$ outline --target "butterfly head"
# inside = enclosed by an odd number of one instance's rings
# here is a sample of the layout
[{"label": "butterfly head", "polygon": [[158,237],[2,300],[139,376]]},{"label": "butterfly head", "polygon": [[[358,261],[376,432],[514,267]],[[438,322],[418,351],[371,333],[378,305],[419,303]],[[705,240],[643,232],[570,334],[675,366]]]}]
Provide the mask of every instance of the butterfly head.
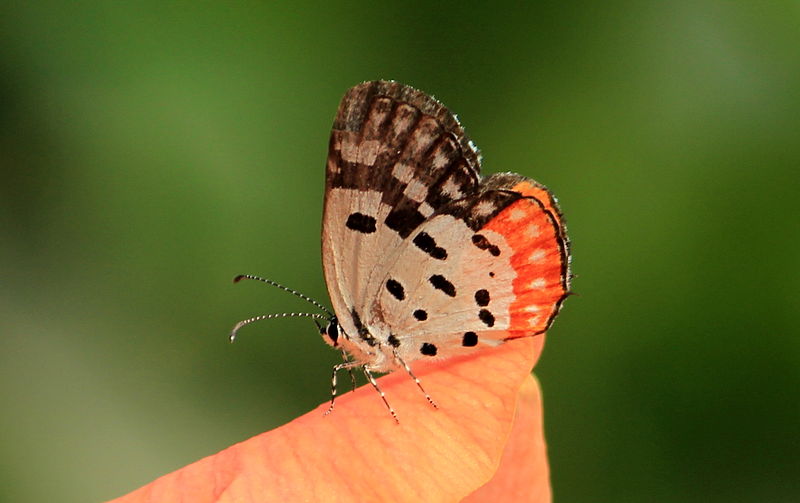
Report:
[{"label": "butterfly head", "polygon": [[330,345],[334,347],[338,347],[339,343],[340,328],[338,322],[337,318],[334,316],[329,319],[328,325],[324,326],[318,325],[320,329],[320,334],[325,342]]}]

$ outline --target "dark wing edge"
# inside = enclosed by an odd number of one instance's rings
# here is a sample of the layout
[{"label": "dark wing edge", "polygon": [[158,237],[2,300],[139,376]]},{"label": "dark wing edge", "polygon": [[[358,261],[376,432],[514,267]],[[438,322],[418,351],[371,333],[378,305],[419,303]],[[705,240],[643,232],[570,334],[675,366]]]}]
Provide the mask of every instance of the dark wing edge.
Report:
[{"label": "dark wing edge", "polygon": [[333,126],[333,130],[357,132],[361,131],[375,98],[380,97],[388,98],[398,103],[406,103],[417,109],[423,114],[435,118],[445,131],[454,135],[459,141],[463,155],[474,168],[479,172],[481,160],[479,150],[469,138],[455,115],[448,110],[444,105],[432,96],[410,86],[404,85],[394,81],[377,80],[364,82],[353,87],[347,91],[340,104]]},{"label": "dark wing edge", "polygon": [[393,208],[385,221],[386,225],[405,239],[410,233],[439,208],[453,201],[477,193],[480,182],[480,153],[469,139],[455,116],[442,104],[419,90],[391,81],[372,81],[360,84],[350,89],[343,98],[334,121],[330,142],[326,182],[326,190],[339,188],[381,192],[381,202]]}]

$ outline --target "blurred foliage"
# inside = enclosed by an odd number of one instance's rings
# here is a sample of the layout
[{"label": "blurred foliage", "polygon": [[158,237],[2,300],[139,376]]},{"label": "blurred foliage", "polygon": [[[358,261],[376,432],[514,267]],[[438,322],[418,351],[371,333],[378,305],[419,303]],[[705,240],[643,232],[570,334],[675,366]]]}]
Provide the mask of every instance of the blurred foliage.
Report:
[{"label": "blurred foliage", "polygon": [[327,299],[318,252],[324,166],[330,123],[346,88],[366,79],[392,78],[433,93],[459,115],[484,154],[484,172],[515,170],[549,185],[562,200],[574,246],[575,291],[552,331],[537,371],[543,386],[556,501],[792,501],[800,497],[800,348],[797,289],[800,279],[800,161],[800,8],[796,2],[682,1],[667,2],[531,2],[524,6],[433,2],[312,4],[109,2],[7,2],[0,10],[0,353],[1,501],[97,501],[122,494],[162,474],[289,420],[327,399],[329,368],[337,359],[306,320],[283,320],[250,327],[233,347],[225,335],[235,321],[255,314],[308,308],[299,300],[256,284],[230,285],[233,275],[244,272],[267,275],[317,298]]}]

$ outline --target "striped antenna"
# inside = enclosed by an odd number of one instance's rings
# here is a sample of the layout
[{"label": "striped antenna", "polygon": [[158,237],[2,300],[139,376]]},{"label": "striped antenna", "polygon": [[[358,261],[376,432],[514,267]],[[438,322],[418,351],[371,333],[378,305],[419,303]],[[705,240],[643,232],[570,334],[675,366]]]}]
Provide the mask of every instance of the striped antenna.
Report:
[{"label": "striped antenna", "polygon": [[247,274],[242,274],[237,276],[233,279],[233,283],[237,283],[243,279],[248,279],[260,281],[290,293],[310,303],[328,314],[328,317],[333,317],[333,313],[318,302],[297,291],[284,286],[274,281],[269,279]]},{"label": "striped antenna", "polygon": [[233,328],[230,334],[229,339],[232,344],[235,341],[238,331],[243,327],[257,321],[276,318],[297,317],[303,317],[312,318],[316,320],[319,319],[328,321],[330,319],[323,315],[315,313],[278,313],[274,314],[260,315],[238,322]]}]

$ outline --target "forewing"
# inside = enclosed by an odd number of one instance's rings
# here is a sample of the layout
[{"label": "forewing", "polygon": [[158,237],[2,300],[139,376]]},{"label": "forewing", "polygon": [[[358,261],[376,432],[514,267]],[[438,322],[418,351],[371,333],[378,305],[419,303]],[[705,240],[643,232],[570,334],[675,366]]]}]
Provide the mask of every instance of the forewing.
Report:
[{"label": "forewing", "polygon": [[326,186],[322,233],[323,263],[326,281],[335,310],[345,331],[352,334],[356,331],[351,312],[359,312],[365,301],[370,276],[385,274],[385,261],[425,220],[447,204],[477,191],[479,180],[479,155],[455,117],[436,100],[415,89],[394,82],[376,81],[363,83],[349,90],[340,104],[331,135],[326,174]]},{"label": "forewing", "polygon": [[367,323],[374,332],[395,346],[397,354],[407,362],[425,356],[451,356],[485,345],[496,345],[507,339],[535,335],[547,331],[569,290],[569,251],[565,228],[555,200],[543,186],[517,174],[498,174],[485,180],[479,193],[443,207],[415,231],[395,256],[385,276],[370,286],[378,291],[368,312]]}]

